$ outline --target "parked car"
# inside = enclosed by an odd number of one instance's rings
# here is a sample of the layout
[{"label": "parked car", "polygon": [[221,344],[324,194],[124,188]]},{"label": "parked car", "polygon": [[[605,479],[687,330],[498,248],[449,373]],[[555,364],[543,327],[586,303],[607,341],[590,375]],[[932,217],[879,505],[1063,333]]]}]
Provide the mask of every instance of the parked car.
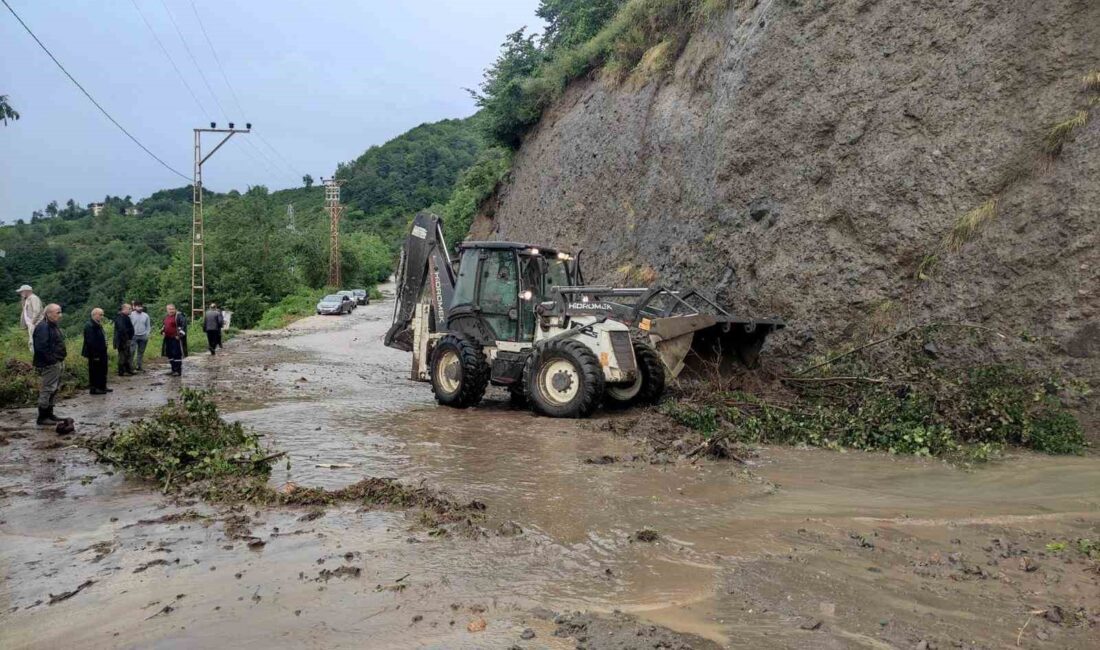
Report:
[{"label": "parked car", "polygon": [[369,293],[364,289],[355,289],[351,291],[355,296],[359,305],[368,305],[370,301]]},{"label": "parked car", "polygon": [[336,292],[338,295],[345,296],[350,300],[353,310],[357,308],[358,304],[357,299],[353,292],[350,290],[344,290]]},{"label": "parked car", "polygon": [[354,300],[345,295],[339,294],[331,294],[322,298],[317,304],[316,309],[318,315],[327,314],[350,314],[355,307]]}]

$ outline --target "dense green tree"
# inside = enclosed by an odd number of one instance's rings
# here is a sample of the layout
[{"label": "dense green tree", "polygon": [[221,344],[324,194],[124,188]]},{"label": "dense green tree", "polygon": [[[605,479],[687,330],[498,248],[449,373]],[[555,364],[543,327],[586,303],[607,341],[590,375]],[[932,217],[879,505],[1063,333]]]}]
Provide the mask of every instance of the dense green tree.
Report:
[{"label": "dense green tree", "polygon": [[9,120],[20,120],[20,114],[12,108],[7,95],[0,95],[0,119],[4,124],[6,126]]},{"label": "dense green tree", "polygon": [[626,0],[541,0],[535,14],[547,23],[541,41],[543,47],[549,55],[559,50],[578,47],[594,37],[614,15]]},{"label": "dense green tree", "polygon": [[303,183],[306,189],[310,189],[313,185],[314,181],[313,177],[309,174],[305,174],[302,178]]},{"label": "dense green tree", "polygon": [[346,222],[350,231],[364,231],[377,233],[389,242],[399,242],[411,214],[430,205],[447,200],[460,173],[474,162],[485,144],[476,116],[462,120],[448,120],[418,126],[380,146],[372,147],[356,160],[340,165],[336,177],[345,181],[342,191],[342,200],[359,212],[349,212]]},{"label": "dense green tree", "polygon": [[476,102],[483,110],[485,122],[484,127],[488,135],[495,141],[513,148],[518,147],[523,134],[538,119],[540,112],[524,85],[535,73],[545,57],[536,43],[536,35],[527,35],[524,28],[508,35],[497,58],[485,74],[479,92],[473,92]]}]

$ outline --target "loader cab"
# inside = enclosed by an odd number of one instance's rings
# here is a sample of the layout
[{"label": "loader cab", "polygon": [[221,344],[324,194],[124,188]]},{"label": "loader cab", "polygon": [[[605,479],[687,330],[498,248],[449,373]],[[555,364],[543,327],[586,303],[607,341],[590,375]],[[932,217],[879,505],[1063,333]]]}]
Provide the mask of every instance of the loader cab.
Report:
[{"label": "loader cab", "polygon": [[448,328],[466,333],[483,345],[492,345],[495,341],[530,342],[534,339],[536,323],[535,306],[550,295],[550,287],[570,284],[572,272],[568,263],[569,256],[556,251],[526,244],[507,242],[469,242],[459,246],[459,263],[453,301],[448,312]]}]

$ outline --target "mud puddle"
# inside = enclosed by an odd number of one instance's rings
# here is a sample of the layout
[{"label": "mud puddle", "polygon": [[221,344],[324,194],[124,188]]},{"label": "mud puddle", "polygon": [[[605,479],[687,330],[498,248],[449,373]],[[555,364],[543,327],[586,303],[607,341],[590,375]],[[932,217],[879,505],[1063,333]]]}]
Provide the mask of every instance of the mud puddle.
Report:
[{"label": "mud puddle", "polygon": [[[360,512],[353,508],[227,512],[196,504],[170,505],[94,463],[79,449],[34,449],[49,434],[34,432],[1,448],[0,485],[3,489],[0,625],[5,647],[48,647],[77,639],[95,647],[189,647],[238,640],[241,645],[351,647],[575,647],[651,647],[663,627],[698,636],[666,638],[670,646],[701,647],[707,642],[754,647],[1016,647],[1095,647],[1100,601],[1097,573],[1079,553],[1047,550],[1057,540],[1100,539],[1100,465],[1095,458],[1016,457],[972,472],[929,460],[815,450],[766,449],[748,465],[726,462],[651,464],[634,441],[585,423],[536,418],[494,393],[480,408],[461,411],[436,408],[426,385],[407,380],[409,357],[380,345],[392,304],[378,303],[345,318],[305,319],[288,334],[242,337],[215,358],[192,356],[183,383],[219,387],[223,410],[268,435],[270,444],[290,454],[271,482],[339,487],[368,475],[397,477],[488,504],[485,520],[443,536],[434,536],[416,512]],[[159,378],[124,385],[111,401],[73,400],[65,406],[93,427],[143,414],[172,394],[176,385]],[[229,516],[247,516],[250,534],[265,542],[255,549],[225,530]],[[189,510],[200,516],[167,523],[134,524]],[[574,609],[602,613],[594,620],[553,615]],[[91,580],[94,584],[51,606],[48,600]]]}]

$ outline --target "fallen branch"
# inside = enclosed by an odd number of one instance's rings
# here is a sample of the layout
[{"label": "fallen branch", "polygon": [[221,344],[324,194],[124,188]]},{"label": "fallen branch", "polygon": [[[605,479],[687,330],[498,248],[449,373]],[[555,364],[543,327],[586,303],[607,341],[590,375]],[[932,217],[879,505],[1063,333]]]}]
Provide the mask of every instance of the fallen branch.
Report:
[{"label": "fallen branch", "polygon": [[49,594],[49,600],[48,605],[52,605],[59,602],[66,600],[74,596],[83,590],[93,585],[96,582],[92,580],[87,580],[72,590],[55,595],[53,594]]},{"label": "fallen branch", "polygon": [[835,362],[865,349],[902,337],[923,326],[919,325],[915,325],[902,331],[886,337],[875,340],[830,358],[825,361],[795,373],[795,377],[804,375],[814,370],[830,365]]},{"label": "fallen branch", "polygon": [[285,450],[259,459],[230,459],[237,464],[258,464],[270,461],[284,456],[288,453]]},{"label": "fallen branch", "polygon": [[868,383],[884,384],[887,380],[860,376],[832,376],[828,377],[782,377],[778,379],[783,382],[843,382],[856,381]]},{"label": "fallen branch", "polygon": [[[695,464],[703,452],[731,459],[742,464],[747,463],[744,459],[736,455],[730,448],[728,436],[722,436],[708,439],[688,452],[685,457],[693,459],[691,464]],[[719,443],[724,443],[720,448]]]}]

